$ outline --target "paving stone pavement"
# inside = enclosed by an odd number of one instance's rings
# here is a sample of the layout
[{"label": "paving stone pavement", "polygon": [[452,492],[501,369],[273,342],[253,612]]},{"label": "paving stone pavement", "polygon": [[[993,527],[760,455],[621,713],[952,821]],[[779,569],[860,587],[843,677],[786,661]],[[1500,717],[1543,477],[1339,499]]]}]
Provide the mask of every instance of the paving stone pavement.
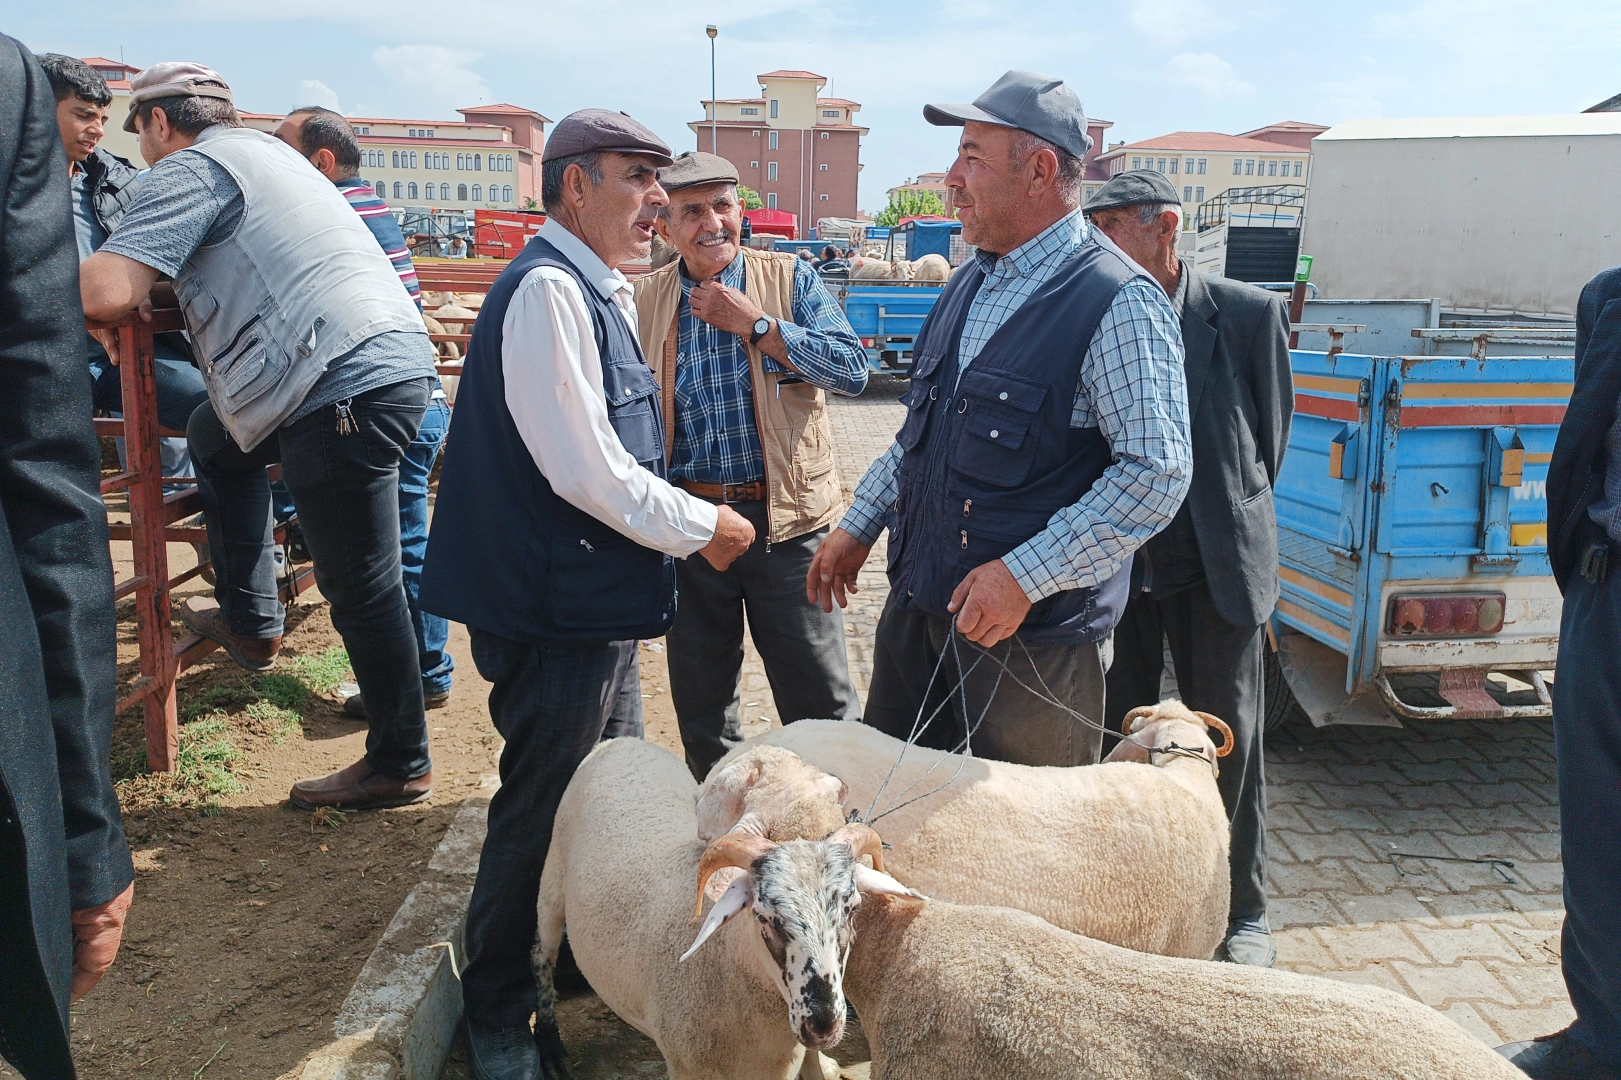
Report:
[{"label": "paving stone pavement", "polygon": [[[1563,916],[1552,731],[1547,721],[1410,723],[1404,728],[1286,726],[1268,740],[1270,910],[1283,968],[1388,987],[1437,1008],[1487,1043],[1517,1040],[1561,1029],[1573,1018],[1559,969],[1559,931]],[[904,410],[897,400],[906,383],[876,376],[859,399],[835,398],[831,411],[842,484],[848,498],[871,460],[891,444]],[[852,678],[864,694],[870,678],[872,638],[887,590],[882,540],[865,567],[846,619]],[[746,735],[769,727],[775,714],[762,665],[749,645],[742,678]],[[1449,859],[1505,859],[1512,867]]]}]

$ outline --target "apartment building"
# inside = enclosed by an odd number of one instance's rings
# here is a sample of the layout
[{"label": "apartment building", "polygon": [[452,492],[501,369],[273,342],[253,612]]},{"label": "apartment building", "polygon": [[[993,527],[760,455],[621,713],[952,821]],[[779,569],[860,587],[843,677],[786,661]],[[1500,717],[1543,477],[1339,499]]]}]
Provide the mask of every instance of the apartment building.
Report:
[{"label": "apartment building", "polygon": [[699,150],[718,154],[736,166],[742,183],[760,193],[766,207],[796,214],[803,230],[822,217],[856,217],[861,140],[869,129],[855,122],[861,104],[847,99],[819,96],[828,81],[824,76],[803,70],[779,70],[759,75],[760,97],[703,101],[704,119],[690,122]]},{"label": "apartment building", "polygon": [[[361,174],[392,207],[423,207],[437,210],[520,209],[539,196],[541,155],[548,119],[538,112],[508,103],[460,109],[460,121],[350,117],[363,153]],[[104,58],[90,57],[85,62],[102,73],[114,97],[104,147],[138,165],[143,164],[136,136],[121,131],[130,96],[129,78],[142,69]],[[266,132],[274,131],[284,114],[241,111],[244,125]]]},{"label": "apartment building", "polygon": [[[1213,132],[1179,132],[1130,144],[1115,144],[1097,161],[1106,178],[1135,169],[1150,169],[1164,174],[1181,189],[1185,227],[1191,227],[1199,205],[1231,189],[1290,185],[1304,188],[1309,179],[1310,152],[1308,135],[1304,147],[1296,144],[1304,133],[1293,128],[1293,122],[1263,130],[1275,138],[1227,135]],[[1088,184],[1088,198],[1099,185]]]}]

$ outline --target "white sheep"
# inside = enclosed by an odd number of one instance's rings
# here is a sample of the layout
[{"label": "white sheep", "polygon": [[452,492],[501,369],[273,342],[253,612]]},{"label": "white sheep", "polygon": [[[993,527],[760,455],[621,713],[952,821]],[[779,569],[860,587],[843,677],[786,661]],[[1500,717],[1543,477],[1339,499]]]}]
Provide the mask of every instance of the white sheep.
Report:
[{"label": "white sheep", "polygon": [[1524,1074],[1444,1016],[1391,990],[1248,966],[1143,954],[1069,933],[1029,914],[1005,908],[959,906],[915,897],[887,875],[856,871],[861,898],[844,985],[872,1049],[872,1080],[1071,1080],[1080,1076],[1135,1080],[1509,1080]]},{"label": "white sheep", "polygon": [[851,280],[889,279],[893,273],[893,266],[890,262],[880,259],[863,257],[854,260],[849,275]]},{"label": "white sheep", "polygon": [[945,257],[936,253],[929,253],[912,262],[912,280],[946,282],[951,277],[952,267]]},{"label": "white sheep", "polygon": [[[534,959],[539,996],[535,1034],[547,1080],[572,1077],[556,1022],[552,972],[565,928],[579,967],[601,999],[623,1019],[656,1042],[673,1080],[785,1080],[796,1075],[819,1079],[827,1062],[803,1048],[828,1048],[842,1037],[845,1009],[840,977],[857,895],[853,880],[859,854],[882,864],[876,835],[858,825],[820,842],[796,841],[779,845],[753,832],[728,832],[707,846],[698,838],[697,787],[680,758],[641,740],[619,738],[596,748],[578,768],[560,803],[541,883]],[[695,880],[702,905],[706,881],[727,866],[743,868],[716,899],[694,943],[692,898]],[[741,911],[752,911],[754,918],[726,921]]]},{"label": "white sheep", "polygon": [[[1225,733],[1225,724],[1173,701],[1132,711],[1127,720],[1136,741],[1122,743],[1103,764],[1070,768],[1030,767],[912,747],[901,759],[902,742],[860,723],[809,719],[771,730],[750,742],[787,748],[847,785],[846,810],[866,814],[882,784],[872,824],[885,838],[890,872],[925,894],[958,903],[1007,905],[1031,912],[1067,930],[1144,952],[1208,959],[1225,936],[1229,899],[1228,822],[1214,778],[1216,751],[1204,728],[1208,722]],[[723,772],[744,750],[736,750],[718,766]]]}]

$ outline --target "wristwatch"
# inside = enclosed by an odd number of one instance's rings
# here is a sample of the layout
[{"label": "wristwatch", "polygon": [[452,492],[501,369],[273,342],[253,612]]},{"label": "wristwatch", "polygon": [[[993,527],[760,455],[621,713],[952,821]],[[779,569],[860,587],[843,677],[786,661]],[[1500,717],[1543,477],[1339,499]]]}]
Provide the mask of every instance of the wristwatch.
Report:
[{"label": "wristwatch", "polygon": [[749,342],[750,346],[757,346],[759,342],[772,329],[772,320],[765,315],[753,322]]}]

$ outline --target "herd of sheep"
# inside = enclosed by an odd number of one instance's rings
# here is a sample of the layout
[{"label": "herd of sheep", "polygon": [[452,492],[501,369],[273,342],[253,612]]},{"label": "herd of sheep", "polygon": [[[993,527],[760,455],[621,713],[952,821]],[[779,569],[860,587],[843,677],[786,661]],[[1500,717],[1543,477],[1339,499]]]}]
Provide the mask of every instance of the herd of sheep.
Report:
[{"label": "herd of sheep", "polygon": [[1227,735],[1219,721],[1170,702],[1127,716],[1129,736],[1102,764],[1075,768],[1032,768],[911,748],[859,723],[808,721],[773,730],[732,752],[699,787],[677,756],[640,740],[607,741],[583,762],[561,802],[541,886],[535,967],[541,1002],[535,1032],[547,1080],[573,1077],[554,1014],[553,971],[565,934],[580,969],[607,1006],[657,1044],[673,1080],[825,1080],[836,1068],[821,1052],[839,1043],[852,1007],[871,1046],[873,1080],[1108,1077],[1472,1080],[1523,1074],[1439,1013],[1388,990],[1210,960],[1227,923],[1228,827],[1215,781],[1220,753],[1206,727]]}]

